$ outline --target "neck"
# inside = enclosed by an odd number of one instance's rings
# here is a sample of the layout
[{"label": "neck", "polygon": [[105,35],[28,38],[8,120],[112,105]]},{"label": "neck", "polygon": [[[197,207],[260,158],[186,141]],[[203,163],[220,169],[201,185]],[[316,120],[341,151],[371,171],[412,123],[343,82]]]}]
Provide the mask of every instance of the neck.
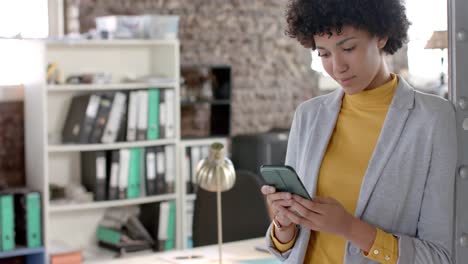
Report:
[{"label": "neck", "polygon": [[382,57],[381,64],[377,73],[374,78],[368,86],[368,87],[363,90],[371,90],[384,84],[389,81],[390,81],[391,77],[390,72],[388,69],[388,67],[384,59]]}]

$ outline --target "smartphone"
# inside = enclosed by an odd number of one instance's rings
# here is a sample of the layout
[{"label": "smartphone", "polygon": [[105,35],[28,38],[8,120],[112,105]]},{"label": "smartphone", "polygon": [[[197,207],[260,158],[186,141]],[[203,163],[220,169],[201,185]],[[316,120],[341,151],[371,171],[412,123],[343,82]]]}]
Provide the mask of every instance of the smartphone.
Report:
[{"label": "smartphone", "polygon": [[311,200],[311,198],[308,192],[301,181],[299,177],[293,168],[289,166],[277,165],[262,165],[260,168],[260,172],[267,185],[275,187],[278,192],[287,192],[298,195],[304,198]]}]

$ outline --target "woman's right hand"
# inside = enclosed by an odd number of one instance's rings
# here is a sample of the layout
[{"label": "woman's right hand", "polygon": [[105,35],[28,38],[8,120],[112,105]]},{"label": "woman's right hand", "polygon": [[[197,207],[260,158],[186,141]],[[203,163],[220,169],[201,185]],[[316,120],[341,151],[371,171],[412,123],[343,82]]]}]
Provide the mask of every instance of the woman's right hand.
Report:
[{"label": "woman's right hand", "polygon": [[274,221],[278,222],[282,227],[287,227],[293,224],[290,219],[286,217],[285,211],[291,206],[293,201],[291,193],[283,192],[276,192],[275,187],[267,185],[263,185],[261,188],[261,192],[266,196],[267,204],[271,209],[273,213]]}]

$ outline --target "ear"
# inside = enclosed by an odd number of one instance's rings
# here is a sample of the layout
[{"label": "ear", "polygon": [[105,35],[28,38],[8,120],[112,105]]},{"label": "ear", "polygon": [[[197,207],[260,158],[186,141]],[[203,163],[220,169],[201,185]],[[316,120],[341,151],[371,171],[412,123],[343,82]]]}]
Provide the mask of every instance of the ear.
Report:
[{"label": "ear", "polygon": [[383,49],[385,46],[388,40],[388,36],[384,36],[386,37],[379,37],[378,40],[378,47],[379,49]]}]

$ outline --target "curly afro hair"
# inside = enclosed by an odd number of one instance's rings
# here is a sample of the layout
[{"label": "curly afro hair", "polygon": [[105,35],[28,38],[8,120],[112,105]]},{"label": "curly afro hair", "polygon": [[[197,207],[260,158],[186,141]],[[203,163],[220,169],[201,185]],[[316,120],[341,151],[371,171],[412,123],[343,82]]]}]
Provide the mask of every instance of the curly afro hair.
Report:
[{"label": "curly afro hair", "polygon": [[313,36],[327,34],[332,35],[333,30],[340,33],[344,26],[352,26],[370,32],[373,36],[384,37],[388,37],[388,41],[383,49],[387,54],[393,54],[407,42],[407,31],[411,23],[407,19],[404,6],[400,0],[292,0],[289,4],[286,11],[286,18],[288,26],[286,32],[289,37],[297,39],[303,46],[314,49],[316,48]]}]

